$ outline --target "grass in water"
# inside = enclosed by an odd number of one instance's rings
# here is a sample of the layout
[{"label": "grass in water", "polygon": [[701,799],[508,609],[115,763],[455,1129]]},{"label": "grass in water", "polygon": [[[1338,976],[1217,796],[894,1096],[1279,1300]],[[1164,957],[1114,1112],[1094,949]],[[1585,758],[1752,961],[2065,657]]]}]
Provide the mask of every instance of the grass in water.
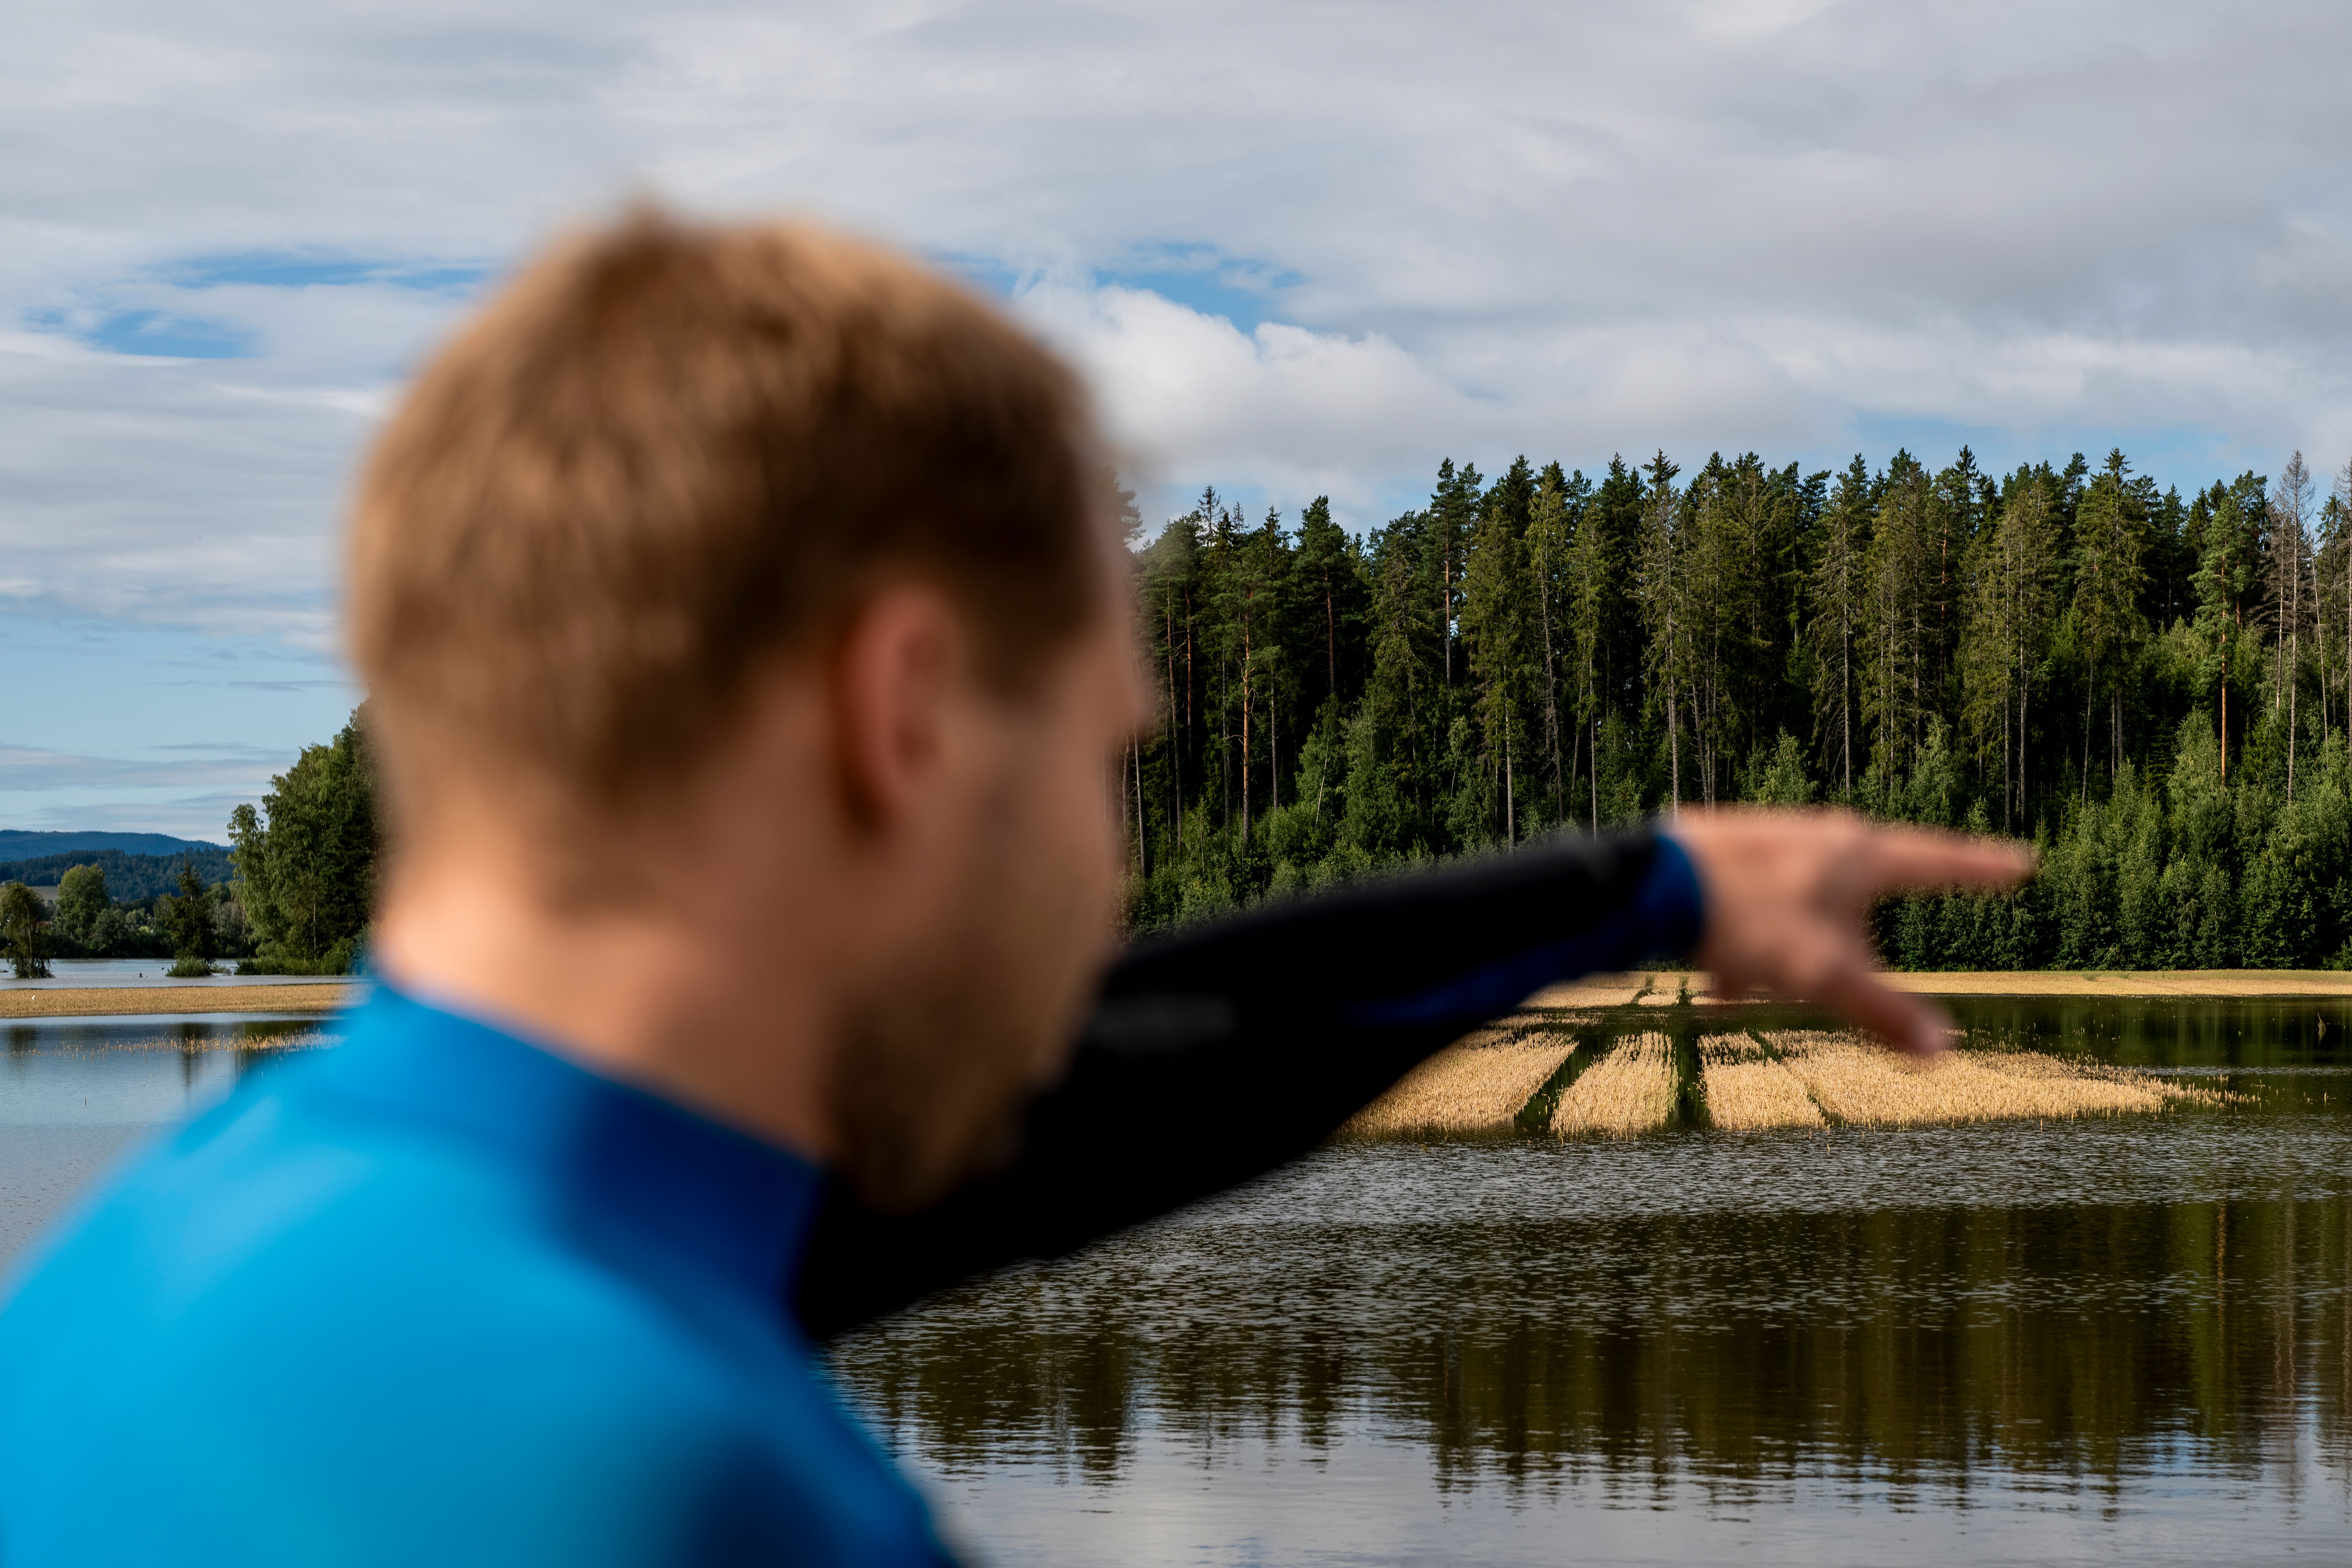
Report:
[{"label": "grass in water", "polygon": [[1646,1033],[1623,1040],[1591,1068],[1584,1071],[1562,1096],[1551,1121],[1551,1131],[1562,1136],[1628,1136],[1662,1128],[1672,1116],[1677,1097],[1669,1037],[1660,1033]]},{"label": "grass in water", "polygon": [[1520,1109],[1552,1078],[1574,1048],[1573,1039],[1549,1031],[1543,1020],[1517,1019],[1483,1030],[1423,1061],[1383,1095],[1360,1111],[1339,1131],[1340,1136],[1363,1137],[1465,1134],[1510,1128]]},{"label": "grass in water", "polygon": [[1895,1126],[2154,1112],[2173,1102],[2221,1103],[2226,1098],[2211,1090],[2186,1088],[2127,1070],[2065,1061],[2043,1053],[1948,1052],[1928,1065],[1905,1059],[1856,1035],[1789,1032],[1771,1035],[1770,1043],[1784,1058],[1788,1071],[1824,1110],[1843,1122],[1855,1125]]},{"label": "grass in water", "polygon": [[1822,1128],[1826,1121],[1804,1085],[1790,1069],[1745,1036],[1713,1036],[1700,1042],[1701,1073],[1708,1118],[1718,1130],[1756,1131],[1796,1127]]},{"label": "grass in water", "polygon": [[[1915,1062],[1855,1032],[1777,1031],[1769,1035],[1706,1035],[1684,1059],[1682,1073],[1696,1071],[1698,1095],[1683,1118],[1730,1132],[1845,1125],[1891,1127],[2158,1112],[2175,1105],[2225,1106],[2245,1097],[2123,1068],[2031,1051],[1953,1051],[1927,1065]],[[1340,1137],[1432,1137],[1544,1129],[1562,1137],[1629,1137],[1674,1126],[1682,1084],[1673,1039],[1656,1031],[1622,1037],[1570,1062],[1577,1046],[1558,1017],[1524,1014],[1474,1035],[1425,1060],[1339,1129]]]}]

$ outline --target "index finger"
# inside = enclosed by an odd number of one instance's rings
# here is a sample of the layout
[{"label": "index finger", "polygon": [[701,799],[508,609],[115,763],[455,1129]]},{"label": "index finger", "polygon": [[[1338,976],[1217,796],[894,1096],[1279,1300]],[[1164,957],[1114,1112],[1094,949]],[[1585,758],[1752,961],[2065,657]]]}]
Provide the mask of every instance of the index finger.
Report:
[{"label": "index finger", "polygon": [[2022,880],[2035,867],[2032,850],[2024,846],[1938,829],[1912,826],[1889,826],[1874,829],[1866,842],[1861,874],[1874,892],[1909,888],[1934,887],[2005,888]]},{"label": "index finger", "polygon": [[1858,963],[1840,970],[1820,987],[1813,998],[1906,1055],[1929,1059],[1946,1048],[1952,1023],[1942,1009],[1922,996],[1894,990],[1875,973]]}]

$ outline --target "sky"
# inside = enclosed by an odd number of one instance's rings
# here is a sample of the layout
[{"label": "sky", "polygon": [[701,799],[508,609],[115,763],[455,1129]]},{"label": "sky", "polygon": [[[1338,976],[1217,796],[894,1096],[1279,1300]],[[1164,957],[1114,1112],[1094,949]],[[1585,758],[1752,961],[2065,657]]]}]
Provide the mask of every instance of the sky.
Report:
[{"label": "sky", "polygon": [[2352,13],[2340,4],[82,4],[11,8],[0,96],[0,827],[151,829],[218,839],[228,809],[339,726],[359,696],[337,651],[338,527],[355,460],[423,355],[548,237],[646,195],[697,214],[809,213],[909,247],[993,292],[1085,370],[1155,525],[1205,486],[1289,518],[1318,493],[1358,529],[1419,504],[1445,456],[1496,471],[1517,453],[1591,469],[1662,448],[1689,469],[1716,449],[1824,468],[1906,447],[1938,467],[1965,441],[1989,468],[2121,446],[2140,470],[2185,489],[2303,452],[2326,474],[2352,458]]}]

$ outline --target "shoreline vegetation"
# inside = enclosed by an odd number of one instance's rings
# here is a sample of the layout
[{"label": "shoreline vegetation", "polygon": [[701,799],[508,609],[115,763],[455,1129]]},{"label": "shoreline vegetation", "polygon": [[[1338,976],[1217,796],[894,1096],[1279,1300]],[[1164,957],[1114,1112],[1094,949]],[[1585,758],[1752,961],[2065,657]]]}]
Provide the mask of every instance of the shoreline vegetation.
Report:
[{"label": "shoreline vegetation", "polygon": [[[2220,999],[2352,996],[2352,973],[2337,971],[2221,970],[2099,973],[2024,972],[1888,973],[1883,976],[1895,988],[1920,994],[1956,996]],[[0,986],[0,1019],[170,1013],[324,1012],[353,1004],[365,994],[362,984],[323,981],[315,984],[100,987]],[[1711,982],[1704,973],[1661,970],[1588,976],[1546,988],[1528,999],[1526,1008],[1544,1012],[1687,1005],[1704,1008],[1724,1005],[1708,994]],[[1539,1058],[1553,1047],[1537,1038],[1538,1021],[1504,1021],[1438,1053],[1423,1068],[1464,1051],[1507,1046]]]},{"label": "shoreline vegetation", "polygon": [[[1929,996],[1971,996],[2222,999],[2352,996],[2352,972],[2330,970],[2253,970],[2231,969],[2068,972],[2022,971],[1883,972],[1879,977],[1895,990]],[[1702,972],[1660,970],[1592,975],[1545,988],[1528,999],[1525,1007],[1544,1010],[1689,1004],[1705,1006],[1725,1005],[1711,994],[1712,979]]]}]

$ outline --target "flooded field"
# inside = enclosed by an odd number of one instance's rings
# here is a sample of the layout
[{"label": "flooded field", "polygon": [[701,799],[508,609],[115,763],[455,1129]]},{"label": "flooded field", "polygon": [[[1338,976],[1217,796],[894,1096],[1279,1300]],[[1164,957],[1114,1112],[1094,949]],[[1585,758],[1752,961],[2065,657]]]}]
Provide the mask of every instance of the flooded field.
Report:
[{"label": "flooded field", "polygon": [[[1864,1127],[1799,1115],[1803,1015],[1696,1006],[1558,1015],[1488,1039],[1504,1055],[1475,1093],[1434,1073],[1383,1122],[1262,1184],[1069,1260],[971,1286],[845,1342],[832,1357],[843,1391],[931,1490],[949,1530],[980,1561],[1009,1563],[2304,1563],[2352,1560],[2352,1004],[1976,1000],[1959,1004],[1974,1069],[2017,1080],[2018,1052],[2204,1092],[2143,1111]],[[131,1020],[0,1026],[0,1261],[131,1142],[322,1037],[314,1020]],[[1443,1117],[1483,1119],[1489,1131],[1446,1140],[1412,1128]],[[1577,1097],[1576,1057],[1621,1063]]]},{"label": "flooded field", "polygon": [[[2303,1563],[2352,1559],[2352,1062],[2344,1003],[1979,1003],[1961,1005],[1974,1049],[2047,1051],[2228,1094],[2147,1114],[1736,1132],[1685,1121],[1649,1135],[1353,1140],[1245,1192],[1072,1259],[969,1289],[844,1342],[835,1359],[844,1389],[920,1474],[974,1555],[1003,1563]],[[1725,1009],[1696,1008],[1626,1021],[1647,1034],[1599,1107],[1656,1100],[1663,1057],[1724,1029]],[[1761,1011],[1741,1016],[1767,1034],[1802,1020]]]}]

